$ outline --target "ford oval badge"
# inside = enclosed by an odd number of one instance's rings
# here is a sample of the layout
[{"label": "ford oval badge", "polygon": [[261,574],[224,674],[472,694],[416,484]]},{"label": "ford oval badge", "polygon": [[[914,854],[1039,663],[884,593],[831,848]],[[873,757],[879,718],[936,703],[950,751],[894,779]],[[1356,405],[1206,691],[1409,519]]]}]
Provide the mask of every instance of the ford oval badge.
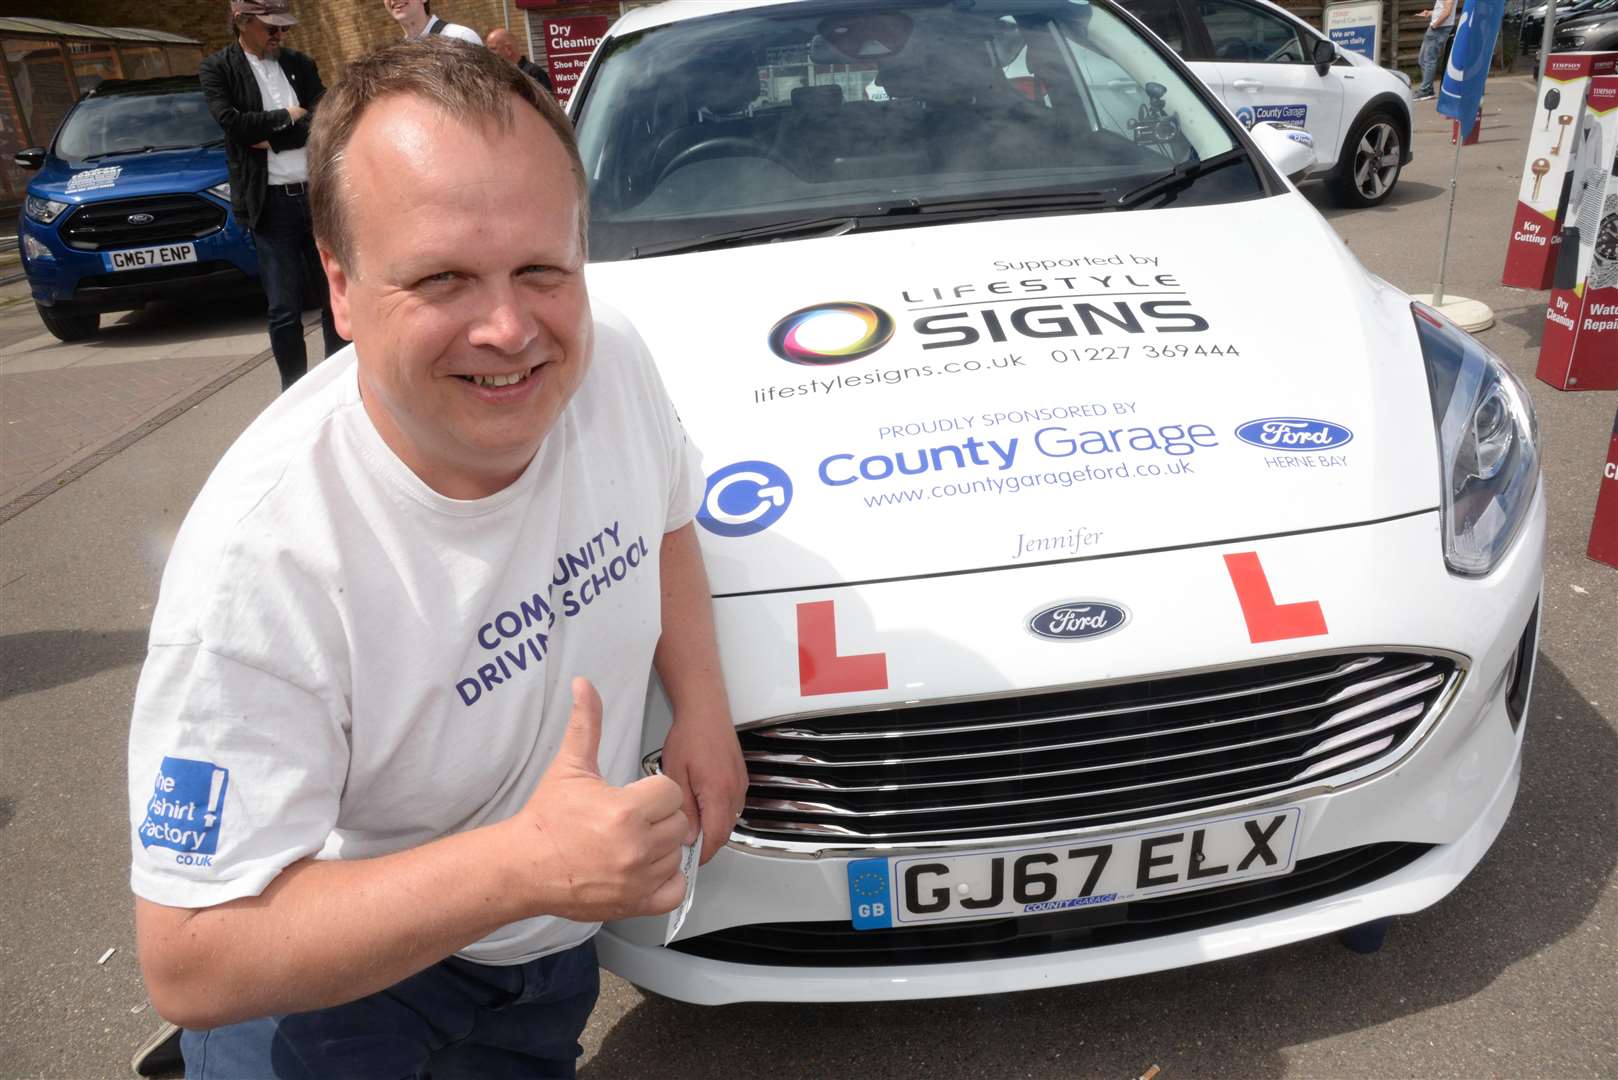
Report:
[{"label": "ford oval badge", "polygon": [[128,215],[127,220],[128,224],[137,225],[149,224],[155,220],[154,215],[143,212]]},{"label": "ford oval badge", "polygon": [[1130,618],[1127,610],[1119,605],[1096,601],[1069,601],[1042,610],[1028,618],[1028,629],[1037,636],[1051,640],[1082,640],[1107,634],[1124,626]]},{"label": "ford oval badge", "polygon": [[1317,451],[1340,447],[1352,441],[1354,433],[1341,425],[1321,420],[1298,417],[1272,417],[1250,421],[1238,427],[1235,433],[1241,441],[1260,448],[1287,451]]}]

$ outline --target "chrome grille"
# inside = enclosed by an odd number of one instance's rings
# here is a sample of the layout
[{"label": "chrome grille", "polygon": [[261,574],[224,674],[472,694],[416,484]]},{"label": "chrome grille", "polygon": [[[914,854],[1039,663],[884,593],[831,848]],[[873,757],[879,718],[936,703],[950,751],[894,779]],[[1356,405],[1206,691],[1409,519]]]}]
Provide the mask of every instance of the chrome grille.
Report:
[{"label": "chrome grille", "polygon": [[[106,201],[86,204],[74,211],[62,225],[62,236],[67,245],[78,250],[95,251],[193,240],[219,230],[225,224],[226,212],[222,207],[199,196],[182,194]],[[129,222],[131,216],[150,216],[150,221]]]},{"label": "chrome grille", "polygon": [[1028,695],[798,719],[740,733],[751,782],[738,834],[766,839],[813,842],[828,848],[937,841],[1001,840],[1014,836],[1091,827],[1185,812],[1321,784],[1399,751],[1459,676],[1456,663],[1445,657],[1404,652],[1310,657],[1180,676]]}]

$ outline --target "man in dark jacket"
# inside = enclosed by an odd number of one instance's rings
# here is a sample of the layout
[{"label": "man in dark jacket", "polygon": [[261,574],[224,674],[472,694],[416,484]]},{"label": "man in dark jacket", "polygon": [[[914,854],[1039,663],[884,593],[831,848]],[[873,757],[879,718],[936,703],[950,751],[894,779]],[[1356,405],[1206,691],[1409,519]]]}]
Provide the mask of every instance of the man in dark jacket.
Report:
[{"label": "man in dark jacket", "polygon": [[198,74],[211,110],[225,135],[233,208],[238,221],[253,233],[268,304],[269,336],[284,390],[308,370],[301,314],[306,300],[318,300],[321,307],[326,356],[344,345],[333,324],[326,280],[314,244],[306,194],[307,168],[305,150],[311,113],[325,91],[314,60],[279,45],[284,32],[296,23],[287,0],[231,0],[231,19],[237,42],[205,58]]},{"label": "man in dark jacket", "polygon": [[554,93],[554,88],[545,69],[531,61],[521,53],[512,34],[504,28],[494,28],[489,31],[484,39],[487,48],[515,65],[526,74],[535,79],[546,91]]}]

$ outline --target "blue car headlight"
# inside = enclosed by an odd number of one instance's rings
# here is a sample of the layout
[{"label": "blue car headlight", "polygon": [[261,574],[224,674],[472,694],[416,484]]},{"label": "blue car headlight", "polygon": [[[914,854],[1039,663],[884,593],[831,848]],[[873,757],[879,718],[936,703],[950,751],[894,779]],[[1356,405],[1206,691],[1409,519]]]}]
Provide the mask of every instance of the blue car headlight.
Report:
[{"label": "blue car headlight", "polygon": [[206,189],[208,193],[228,203],[231,201],[231,189],[229,181],[225,181],[210,187]]},{"label": "blue car headlight", "polygon": [[25,213],[28,218],[42,224],[51,224],[70,204],[30,194],[25,197]]},{"label": "blue car headlight", "polygon": [[1538,426],[1532,403],[1524,387],[1502,361],[1479,342],[1422,303],[1411,305],[1427,373],[1440,456],[1445,558],[1453,573],[1479,575],[1490,573],[1510,547],[1530,509],[1539,479]]}]

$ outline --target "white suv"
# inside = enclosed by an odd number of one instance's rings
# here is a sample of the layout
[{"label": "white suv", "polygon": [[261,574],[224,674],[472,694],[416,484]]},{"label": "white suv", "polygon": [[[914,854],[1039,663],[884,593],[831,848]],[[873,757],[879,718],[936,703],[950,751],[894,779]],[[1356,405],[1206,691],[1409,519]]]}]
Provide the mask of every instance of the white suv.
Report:
[{"label": "white suv", "polygon": [[1318,31],[1268,0],[1124,0],[1124,6],[1189,62],[1189,66],[1222,99],[1245,127],[1266,120],[1298,124],[1313,136],[1317,155],[1316,175],[1325,177],[1344,206],[1363,207],[1379,204],[1391,194],[1403,165],[1410,161],[1411,95],[1409,79],[1402,73],[1384,69],[1360,53],[1340,49]]}]

